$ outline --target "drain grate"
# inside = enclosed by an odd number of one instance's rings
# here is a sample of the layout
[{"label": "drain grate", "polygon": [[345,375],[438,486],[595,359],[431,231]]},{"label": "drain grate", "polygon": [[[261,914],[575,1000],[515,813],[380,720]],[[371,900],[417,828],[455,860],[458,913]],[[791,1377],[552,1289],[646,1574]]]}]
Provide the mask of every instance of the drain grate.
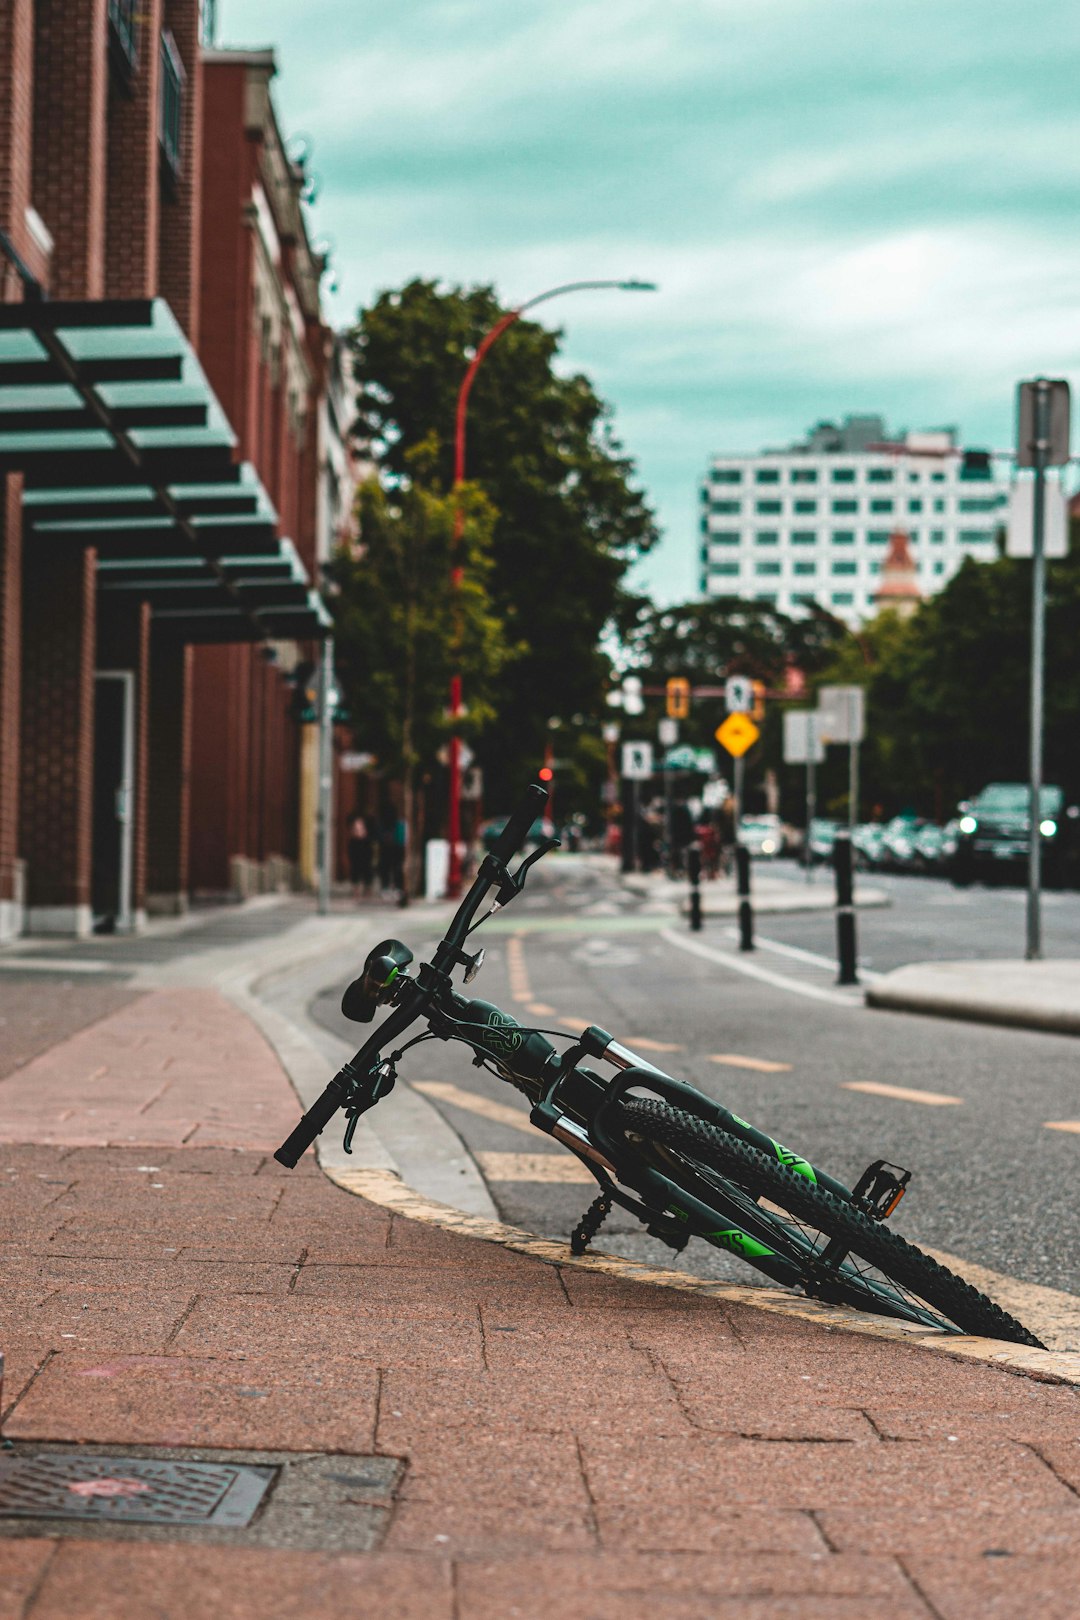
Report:
[{"label": "drain grate", "polygon": [[11,1517],[90,1520],[100,1522],[192,1525],[245,1526],[250,1522],[276,1471],[229,1464],[163,1461],[141,1457],[42,1454],[0,1459],[0,1515]]}]

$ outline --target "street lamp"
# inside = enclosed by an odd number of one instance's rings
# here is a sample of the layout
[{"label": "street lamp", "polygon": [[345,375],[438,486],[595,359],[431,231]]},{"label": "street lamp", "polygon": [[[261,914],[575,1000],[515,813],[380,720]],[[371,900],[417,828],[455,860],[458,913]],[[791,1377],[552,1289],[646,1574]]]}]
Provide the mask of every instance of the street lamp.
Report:
[{"label": "street lamp", "polygon": [[[559,285],[534,296],[501,317],[482,338],[462,380],[457,401],[455,431],[454,490],[457,497],[465,478],[466,421],[469,395],[480,365],[499,337],[529,310],[546,301],[565,294],[587,290],[656,291],[656,283],[636,280],[588,280]],[[461,780],[460,741],[456,726],[462,712],[462,681],[460,670],[454,670],[450,685],[450,717],[454,727],[449,742],[449,869],[447,891],[449,896],[458,897],[461,888],[460,821]],[[464,578],[460,555],[464,527],[464,510],[459,497],[455,504],[452,549],[451,586],[456,593]],[[455,643],[454,651],[457,656],[460,650]]]}]

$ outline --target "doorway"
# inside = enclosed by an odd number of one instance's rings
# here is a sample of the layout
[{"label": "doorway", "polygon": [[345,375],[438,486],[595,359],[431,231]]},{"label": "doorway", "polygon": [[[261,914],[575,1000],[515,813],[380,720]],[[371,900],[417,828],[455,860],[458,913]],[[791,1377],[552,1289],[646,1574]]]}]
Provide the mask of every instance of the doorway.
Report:
[{"label": "doorway", "polygon": [[135,676],[133,671],[102,670],[95,673],[93,832],[91,897],[95,933],[131,931],[134,925],[132,905],[135,725]]}]

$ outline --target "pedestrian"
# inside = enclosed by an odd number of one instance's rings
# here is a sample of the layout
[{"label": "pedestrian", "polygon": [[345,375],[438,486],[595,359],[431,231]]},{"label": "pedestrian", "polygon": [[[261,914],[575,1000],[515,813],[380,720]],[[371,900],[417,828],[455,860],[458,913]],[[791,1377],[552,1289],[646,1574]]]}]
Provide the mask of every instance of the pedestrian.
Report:
[{"label": "pedestrian", "polygon": [[353,900],[370,895],[373,871],[373,857],[371,831],[365,817],[358,809],[350,820],[348,832],[348,858],[350,880]]}]

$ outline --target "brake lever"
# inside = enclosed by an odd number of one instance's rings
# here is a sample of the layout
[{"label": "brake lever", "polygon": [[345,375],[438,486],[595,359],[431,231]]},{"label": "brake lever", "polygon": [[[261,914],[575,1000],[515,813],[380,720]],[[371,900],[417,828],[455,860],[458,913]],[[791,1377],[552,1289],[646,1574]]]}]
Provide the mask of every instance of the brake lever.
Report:
[{"label": "brake lever", "polygon": [[498,901],[500,905],[505,905],[523,890],[529,869],[540,859],[552,850],[561,846],[561,841],[553,837],[541,839],[537,848],[527,857],[521,863],[512,875],[504,869],[505,877],[498,891]]},{"label": "brake lever", "polygon": [[392,1059],[383,1059],[369,1077],[368,1095],[362,1098],[355,1092],[347,1108],[347,1125],[343,1143],[343,1152],[351,1154],[354,1135],[361,1115],[372,1108],[393,1089],[397,1076],[397,1071]]}]

